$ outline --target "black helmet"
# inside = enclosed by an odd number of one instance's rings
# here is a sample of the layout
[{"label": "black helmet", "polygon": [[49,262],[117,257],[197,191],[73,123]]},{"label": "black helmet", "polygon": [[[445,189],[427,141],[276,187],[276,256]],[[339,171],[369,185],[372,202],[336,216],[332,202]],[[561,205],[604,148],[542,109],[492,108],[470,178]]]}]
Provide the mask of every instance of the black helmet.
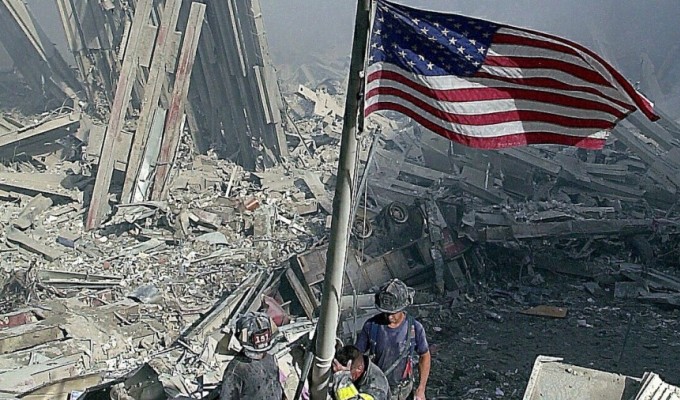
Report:
[{"label": "black helmet", "polygon": [[399,279],[392,279],[380,288],[379,292],[376,293],[375,300],[376,308],[380,311],[386,313],[396,313],[401,311],[412,303],[414,294],[414,289],[410,288]]},{"label": "black helmet", "polygon": [[236,337],[244,350],[258,353],[265,352],[271,349],[273,345],[272,337],[274,332],[273,325],[268,315],[260,312],[247,312],[236,320],[235,333]]}]

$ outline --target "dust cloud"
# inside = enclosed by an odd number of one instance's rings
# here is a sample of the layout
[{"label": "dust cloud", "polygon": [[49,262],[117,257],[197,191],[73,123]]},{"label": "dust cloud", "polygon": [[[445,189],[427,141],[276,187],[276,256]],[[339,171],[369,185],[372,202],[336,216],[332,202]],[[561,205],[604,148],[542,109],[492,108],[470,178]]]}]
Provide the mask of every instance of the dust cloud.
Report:
[{"label": "dust cloud", "polygon": [[[679,117],[676,106],[680,104],[680,37],[680,10],[677,0],[602,0],[594,1],[578,0],[517,0],[505,2],[486,0],[404,0],[400,3],[422,8],[462,14],[551,33],[579,42],[602,55],[625,75],[633,83],[640,82],[639,88],[649,96],[664,104],[667,112]],[[350,52],[355,8],[356,2],[331,0],[261,0],[269,42],[275,63],[297,66],[325,57],[348,57]],[[658,84],[645,82],[644,76],[655,75]]]}]

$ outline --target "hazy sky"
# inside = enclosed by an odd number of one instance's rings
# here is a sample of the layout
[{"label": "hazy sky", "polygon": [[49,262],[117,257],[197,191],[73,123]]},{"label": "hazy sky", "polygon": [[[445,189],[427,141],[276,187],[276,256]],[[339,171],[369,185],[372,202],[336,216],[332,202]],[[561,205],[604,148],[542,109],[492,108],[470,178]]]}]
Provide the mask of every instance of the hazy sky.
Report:
[{"label": "hazy sky", "polygon": [[[640,89],[676,118],[680,117],[680,0],[430,0],[397,0],[402,4],[428,9],[456,13],[551,33],[580,43],[599,53],[634,83],[642,80],[644,70],[646,76],[655,75],[660,84],[642,82]],[[262,7],[268,39],[274,62],[294,67],[308,62],[349,56],[351,45],[356,2],[349,0],[260,0]]]},{"label": "hazy sky", "polygon": [[[671,47],[676,46],[675,60],[680,58],[677,46],[680,41],[680,2],[676,0],[516,0],[510,1],[488,0],[402,0],[402,4],[437,10],[453,12],[548,32],[577,41],[601,53],[629,75],[640,72],[633,69],[639,63],[641,52],[647,52],[654,63],[661,65],[669,54]],[[270,47],[276,62],[289,64],[302,63],[309,60],[309,55],[323,55],[332,52],[348,56],[350,50],[356,2],[348,0],[261,0]],[[628,76],[632,81],[638,77]]]},{"label": "hazy sky", "polygon": [[[601,54],[633,82],[641,80],[644,71],[652,71],[658,78],[666,101],[680,109],[680,0],[428,0],[398,0],[404,4],[429,9],[451,12],[552,33],[581,43]],[[293,67],[312,61],[317,62],[348,57],[350,52],[356,1],[348,0],[260,0],[269,44],[275,64],[287,64]],[[65,46],[63,34],[53,0],[28,0],[29,5],[50,38],[63,50]]]}]

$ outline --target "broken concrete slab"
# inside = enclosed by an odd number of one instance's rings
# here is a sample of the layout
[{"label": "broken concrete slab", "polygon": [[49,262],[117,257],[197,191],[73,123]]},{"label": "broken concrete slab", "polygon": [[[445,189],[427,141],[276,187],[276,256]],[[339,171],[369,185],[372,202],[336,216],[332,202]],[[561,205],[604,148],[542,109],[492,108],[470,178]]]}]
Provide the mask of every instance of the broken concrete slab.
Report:
[{"label": "broken concrete slab", "polygon": [[114,287],[120,285],[122,281],[122,277],[116,276],[97,274],[83,273],[79,273],[67,271],[49,270],[37,270],[37,276],[42,284],[52,286],[58,288],[104,289]]},{"label": "broken concrete slab", "polygon": [[53,261],[58,259],[63,256],[63,253],[57,249],[50,247],[39,242],[28,235],[12,227],[6,231],[6,237],[8,241],[28,251],[42,256],[49,261]]},{"label": "broken concrete slab", "polygon": [[32,198],[17,217],[13,224],[17,228],[21,230],[25,230],[31,227],[34,222],[40,214],[50,208],[53,204],[53,199],[44,197],[41,193]]},{"label": "broken concrete slab", "polygon": [[624,400],[632,398],[640,389],[640,380],[628,376],[590,369],[564,363],[561,358],[542,356],[537,356],[524,396],[522,400],[556,399],[571,399],[582,398],[608,400]]},{"label": "broken concrete slab", "polygon": [[332,215],[332,204],[331,197],[326,190],[318,175],[311,171],[305,171],[301,175],[308,187],[311,191],[321,207],[328,213]]},{"label": "broken concrete slab", "polygon": [[0,330],[0,354],[7,354],[16,351],[32,347],[49,342],[63,339],[66,333],[62,331],[59,326],[43,322],[37,322],[35,323],[25,324],[6,329]]},{"label": "broken concrete slab", "polygon": [[52,173],[48,174],[22,173],[10,172],[0,172],[0,189],[24,193],[31,196],[35,196],[39,194],[58,200],[69,202],[78,200],[77,195],[63,188],[61,183],[66,177],[66,175],[56,174]]}]

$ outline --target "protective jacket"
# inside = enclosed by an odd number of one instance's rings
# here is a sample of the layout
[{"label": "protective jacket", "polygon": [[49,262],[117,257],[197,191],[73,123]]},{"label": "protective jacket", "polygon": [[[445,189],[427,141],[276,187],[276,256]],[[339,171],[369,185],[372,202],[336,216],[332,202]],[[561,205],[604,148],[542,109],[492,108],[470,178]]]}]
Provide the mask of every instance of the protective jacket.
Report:
[{"label": "protective jacket", "polygon": [[225,371],[223,379],[220,400],[236,400],[247,399],[270,400],[282,400],[283,390],[279,381],[279,370],[274,356],[270,354],[266,354],[263,359],[258,360],[252,359],[242,354],[238,354],[228,365]]},{"label": "protective jacket", "polygon": [[333,394],[334,400],[388,400],[390,397],[390,388],[387,379],[382,371],[365,356],[364,361],[366,367],[361,377],[356,381],[352,382],[349,371],[345,371],[334,374]]}]

